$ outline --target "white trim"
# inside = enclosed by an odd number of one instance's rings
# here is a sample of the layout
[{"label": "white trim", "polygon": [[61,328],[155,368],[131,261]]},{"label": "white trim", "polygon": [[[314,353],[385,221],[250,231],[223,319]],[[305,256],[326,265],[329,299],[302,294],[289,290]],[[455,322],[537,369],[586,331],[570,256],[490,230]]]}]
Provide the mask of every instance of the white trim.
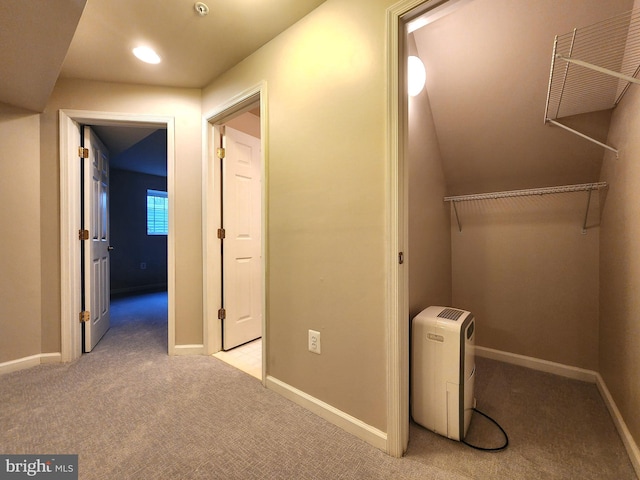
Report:
[{"label": "white trim", "polygon": [[42,364],[59,363],[61,362],[61,354],[58,352],[54,353],[46,353],[40,354],[40,363]]},{"label": "white trim", "polygon": [[80,251],[77,233],[80,227],[80,173],[79,162],[71,162],[66,160],[76,156],[79,138],[75,138],[78,124],[146,127],[155,126],[167,129],[167,187],[169,202],[169,230],[167,246],[168,266],[168,353],[173,356],[175,348],[175,117],[167,116],[73,110],[59,110],[60,209],[61,301],[61,361],[71,361],[81,357],[81,327],[77,319],[81,303],[80,295],[81,287]]},{"label": "white trim", "polygon": [[481,357],[492,359],[515,365],[521,366],[535,370],[550,373],[564,377],[591,383],[596,383],[597,372],[572,366],[526,356],[513,353],[496,350],[486,347],[476,346],[475,349],[477,355]]},{"label": "white trim", "polygon": [[[387,55],[387,126],[388,149],[387,153],[388,173],[386,197],[387,209],[387,228],[388,250],[386,262],[388,271],[387,315],[387,418],[388,454],[401,458],[408,445],[409,435],[409,333],[408,264],[408,173],[405,166],[405,158],[408,127],[407,109],[406,62],[400,60],[405,58],[406,22],[430,6],[441,4],[448,0],[402,0],[386,10]],[[398,257],[402,251],[406,260],[404,266],[399,264]]]},{"label": "white trim", "polygon": [[[387,213],[386,223],[389,248],[386,261],[388,272],[387,326],[386,330],[387,348],[387,439],[386,452],[395,457],[401,457],[408,444],[408,409],[404,407],[403,397],[407,395],[404,377],[409,372],[403,369],[403,339],[408,344],[408,337],[404,339],[401,323],[403,304],[402,298],[406,290],[401,281],[402,277],[396,257],[402,249],[401,245],[405,232],[401,222],[402,212],[400,173],[403,156],[400,152],[400,143],[398,139],[400,135],[400,108],[398,80],[399,52],[399,30],[401,7],[402,3],[391,7],[387,11],[387,100],[388,178],[388,185],[386,193]],[[407,431],[407,442],[403,440]]]},{"label": "white trim", "polygon": [[336,408],[324,402],[273,377],[267,376],[266,383],[267,388],[276,392],[288,399],[344,430],[367,442],[380,450],[387,451],[388,447],[387,434]]},{"label": "white trim", "polygon": [[52,363],[57,363],[61,361],[61,353],[47,353],[45,354],[38,354],[25,357],[6,362],[0,363],[0,375],[34,367],[41,364]]},{"label": "white trim", "polygon": [[491,359],[569,378],[596,384],[600,393],[626,449],[637,476],[640,477],[640,450],[628,429],[624,420],[600,373],[594,371],[557,363],[549,361],[484,347],[475,346],[477,356]]},{"label": "white trim", "polygon": [[173,355],[177,356],[194,355],[204,355],[205,349],[203,344],[185,344],[183,345],[175,345],[173,352]]},{"label": "white trim", "polygon": [[597,372],[596,377],[596,384],[605,403],[621,438],[626,449],[633,467],[638,477],[640,478],[640,449],[629,431],[623,418],[601,375]]},{"label": "white trim", "polygon": [[81,225],[80,216],[80,162],[69,162],[65,160],[78,145],[79,126],[70,115],[60,110],[59,115],[59,124],[60,148],[59,152],[60,172],[60,239],[61,273],[61,351],[62,361],[71,361],[80,357],[82,350],[80,328],[76,317],[81,309],[81,296],[80,247],[76,236],[72,233],[78,231]]},{"label": "white trim", "polygon": [[0,373],[3,374],[30,368],[41,364],[39,353],[38,354],[2,363],[0,363]]},{"label": "white trim", "polygon": [[218,126],[228,120],[259,100],[260,106],[260,126],[262,190],[261,194],[262,210],[261,216],[262,230],[262,269],[263,273],[262,286],[262,384],[266,382],[268,342],[267,331],[268,227],[267,223],[268,199],[268,119],[267,84],[265,80],[235,95],[226,102],[203,115],[203,154],[202,161],[203,195],[202,213],[203,237],[203,334],[205,353],[209,355],[222,351],[222,323],[216,316],[221,304],[221,270],[217,229],[220,224],[219,200],[220,196],[217,172],[208,166],[215,158],[215,140],[218,136]]}]

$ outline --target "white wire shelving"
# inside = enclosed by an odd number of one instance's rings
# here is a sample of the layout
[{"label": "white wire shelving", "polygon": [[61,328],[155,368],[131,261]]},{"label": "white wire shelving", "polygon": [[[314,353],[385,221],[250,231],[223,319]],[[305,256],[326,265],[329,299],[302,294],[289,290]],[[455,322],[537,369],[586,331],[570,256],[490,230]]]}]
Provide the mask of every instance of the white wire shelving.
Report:
[{"label": "white wire shelving", "polygon": [[463,202],[489,200],[527,196],[534,196],[575,192],[588,191],[586,210],[581,233],[586,234],[587,228],[587,221],[591,199],[592,191],[607,188],[607,182],[598,182],[593,183],[568,185],[506,191],[443,197],[445,202],[451,202],[454,210],[459,231],[462,232],[462,227],[456,205],[456,203]]},{"label": "white wire shelving", "polygon": [[569,127],[557,120],[561,118],[579,114],[615,108],[629,88],[631,84],[640,84],[640,9],[635,9],[589,26],[575,29],[571,32],[556,36],[554,41],[544,121],[567,130],[618,154],[617,149]]}]

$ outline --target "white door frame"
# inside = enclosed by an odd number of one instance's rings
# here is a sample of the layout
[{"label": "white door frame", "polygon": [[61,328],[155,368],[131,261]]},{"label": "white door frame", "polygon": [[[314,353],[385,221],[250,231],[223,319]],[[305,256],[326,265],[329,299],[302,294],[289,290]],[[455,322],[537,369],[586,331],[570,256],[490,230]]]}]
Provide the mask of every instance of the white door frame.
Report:
[{"label": "white door frame", "polygon": [[[387,8],[387,125],[389,178],[388,193],[388,266],[389,270],[387,322],[387,390],[388,394],[387,415],[387,452],[392,456],[401,457],[408,446],[409,434],[409,321],[408,277],[408,260],[410,256],[408,249],[408,174],[406,157],[408,132],[408,107],[406,47],[406,24],[426,11],[447,2],[449,0],[403,0]],[[399,252],[404,253],[404,264],[399,264]]]},{"label": "white door frame", "polygon": [[261,114],[260,119],[261,164],[262,190],[261,194],[262,246],[262,383],[266,386],[266,365],[268,348],[266,291],[268,274],[267,255],[267,188],[268,136],[267,91],[266,82],[263,81],[229,99],[228,101],[203,116],[203,157],[202,164],[203,186],[203,291],[204,329],[203,334],[206,355],[221,352],[222,346],[221,321],[216,317],[221,304],[221,269],[220,246],[216,231],[220,226],[220,190],[219,171],[209,165],[215,165],[216,151],[215,139],[219,137],[219,126],[229,119],[242,113],[259,101]]},{"label": "white door frame", "polygon": [[61,272],[61,361],[71,361],[79,358],[82,353],[82,340],[81,327],[78,316],[81,309],[81,269],[80,242],[78,238],[80,224],[80,165],[78,151],[80,139],[74,124],[167,128],[167,185],[169,210],[168,257],[168,354],[175,355],[175,237],[174,233],[175,201],[175,117],[74,110],[59,110],[60,204],[60,248]]}]

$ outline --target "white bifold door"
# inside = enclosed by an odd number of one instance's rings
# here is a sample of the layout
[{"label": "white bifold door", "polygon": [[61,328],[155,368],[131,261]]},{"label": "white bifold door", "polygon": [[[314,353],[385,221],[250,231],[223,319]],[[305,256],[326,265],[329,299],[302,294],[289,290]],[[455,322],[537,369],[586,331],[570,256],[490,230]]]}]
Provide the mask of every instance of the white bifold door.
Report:
[{"label": "white bifold door", "polygon": [[227,350],[260,337],[262,333],[262,270],[261,247],[261,156],[259,139],[225,126],[224,131],[225,157],[222,161],[222,222],[225,233],[222,248],[223,259],[222,264],[223,304],[225,315],[223,322],[223,349]]},{"label": "white bifold door", "polygon": [[89,313],[89,319],[83,323],[84,327],[84,352],[90,352],[110,327],[110,305],[109,212],[109,158],[107,150],[89,126],[85,126],[83,130],[84,146],[88,151],[88,158],[83,159],[83,229],[88,231],[88,239],[84,240],[83,258],[84,282],[84,311]]}]

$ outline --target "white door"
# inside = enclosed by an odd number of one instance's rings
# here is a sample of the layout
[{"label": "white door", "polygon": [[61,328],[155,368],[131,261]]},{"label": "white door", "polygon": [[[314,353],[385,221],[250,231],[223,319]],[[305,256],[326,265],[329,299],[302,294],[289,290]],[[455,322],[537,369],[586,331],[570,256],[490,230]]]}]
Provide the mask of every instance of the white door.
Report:
[{"label": "white door", "polygon": [[109,191],[109,159],[107,150],[90,128],[85,126],[83,131],[84,139],[84,146],[89,152],[88,158],[84,159],[84,169],[83,187],[84,191],[83,206],[83,228],[89,232],[88,239],[84,241],[84,310],[89,312],[89,320],[83,323],[84,327],[84,349],[86,353],[91,351],[109,328],[110,318],[110,297],[109,220],[108,199]]},{"label": "white door", "polygon": [[262,328],[262,273],[261,248],[261,156],[259,139],[225,126],[224,133],[225,157],[222,161],[222,220],[225,236],[223,241],[222,284],[222,295],[225,317],[223,321],[223,349],[227,350],[260,337]]}]

